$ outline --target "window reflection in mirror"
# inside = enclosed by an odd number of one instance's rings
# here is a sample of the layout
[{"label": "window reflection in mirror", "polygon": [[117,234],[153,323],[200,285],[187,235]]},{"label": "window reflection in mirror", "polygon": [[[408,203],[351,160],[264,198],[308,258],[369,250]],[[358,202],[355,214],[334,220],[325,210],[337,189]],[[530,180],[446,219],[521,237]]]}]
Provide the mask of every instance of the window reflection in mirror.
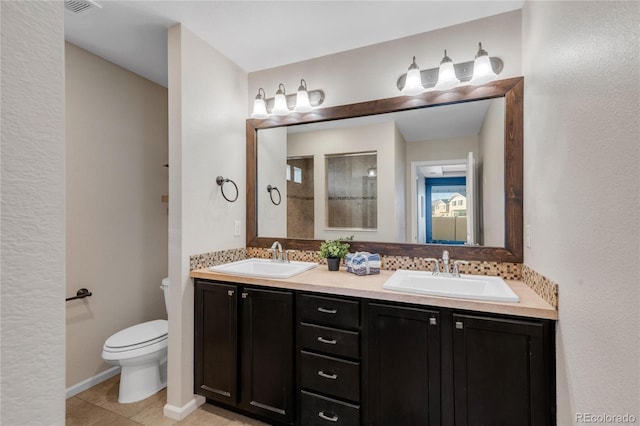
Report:
[{"label": "window reflection in mirror", "polygon": [[377,154],[373,152],[350,154],[326,155],[327,185],[327,224],[329,228],[377,229]]}]

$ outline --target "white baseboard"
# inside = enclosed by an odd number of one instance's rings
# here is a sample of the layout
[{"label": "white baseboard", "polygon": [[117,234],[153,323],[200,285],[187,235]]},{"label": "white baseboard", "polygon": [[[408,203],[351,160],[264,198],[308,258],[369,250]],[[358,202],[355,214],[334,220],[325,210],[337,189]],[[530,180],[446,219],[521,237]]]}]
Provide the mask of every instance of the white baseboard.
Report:
[{"label": "white baseboard", "polygon": [[164,416],[172,419],[180,421],[186,418],[190,414],[194,411],[205,402],[205,398],[198,395],[194,395],[194,398],[182,407],[178,407],[168,404],[164,405],[163,412]]},{"label": "white baseboard", "polygon": [[120,373],[120,366],[115,366],[98,374],[94,376],[80,382],[66,389],[66,397],[67,399],[76,395],[83,391],[88,389],[94,386],[115,376]]}]

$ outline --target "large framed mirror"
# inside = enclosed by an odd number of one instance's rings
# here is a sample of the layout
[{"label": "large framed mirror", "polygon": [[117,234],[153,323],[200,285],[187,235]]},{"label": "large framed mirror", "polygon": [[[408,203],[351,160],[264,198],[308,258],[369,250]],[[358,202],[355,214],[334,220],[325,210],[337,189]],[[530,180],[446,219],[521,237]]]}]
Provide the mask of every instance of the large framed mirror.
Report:
[{"label": "large framed mirror", "polygon": [[[393,256],[440,257],[445,248],[456,259],[520,263],[523,256],[523,212],[522,208],[523,166],[523,77],[494,81],[480,87],[464,86],[442,92],[432,91],[413,97],[403,96],[317,110],[303,115],[295,114],[263,120],[248,119],[246,125],[247,159],[247,247],[268,247],[277,239],[288,249],[317,250],[322,239],[356,235],[351,250],[365,250]],[[430,138],[415,135],[417,123],[448,123],[447,137],[435,136],[440,130],[429,127]],[[400,138],[405,145],[401,150],[373,140],[385,131]],[[478,134],[492,127],[495,143],[487,144]],[[452,185],[459,176],[466,176],[467,190]],[[477,136],[471,138],[457,133],[467,128]],[[328,211],[337,212],[340,220],[329,219]],[[449,178],[454,181],[429,178],[433,174]],[[468,214],[461,218],[459,209],[463,204]],[[390,205],[401,206],[400,213],[391,211]],[[333,141],[340,148],[331,148],[327,140]],[[356,193],[346,193],[344,188],[352,188]],[[267,191],[268,186],[279,189]],[[299,223],[302,217],[308,224]]]}]

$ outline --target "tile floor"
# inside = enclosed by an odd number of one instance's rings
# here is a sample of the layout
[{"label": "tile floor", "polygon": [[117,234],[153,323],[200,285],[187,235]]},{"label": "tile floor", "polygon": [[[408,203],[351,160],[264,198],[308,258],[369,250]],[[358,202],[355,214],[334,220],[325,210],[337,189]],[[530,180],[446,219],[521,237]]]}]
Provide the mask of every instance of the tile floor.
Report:
[{"label": "tile floor", "polygon": [[66,400],[66,426],[169,426],[173,425],[186,426],[258,426],[267,424],[209,404],[204,404],[186,418],[179,422],[163,416],[163,408],[166,402],[166,389],[140,402],[127,404],[119,404],[117,400],[120,375],[116,376]]}]

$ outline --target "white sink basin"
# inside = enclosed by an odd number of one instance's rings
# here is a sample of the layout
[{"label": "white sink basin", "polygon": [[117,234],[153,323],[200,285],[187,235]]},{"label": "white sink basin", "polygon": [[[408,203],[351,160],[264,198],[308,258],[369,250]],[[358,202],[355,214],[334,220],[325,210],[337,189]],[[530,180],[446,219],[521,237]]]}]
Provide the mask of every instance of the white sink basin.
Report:
[{"label": "white sink basin", "polygon": [[460,275],[460,277],[440,276],[434,275],[430,272],[420,271],[398,270],[384,283],[383,288],[391,290],[439,296],[455,298],[518,303],[519,298],[511,289],[501,277],[470,275]]},{"label": "white sink basin", "polygon": [[319,263],[297,261],[283,262],[275,262],[269,259],[250,258],[248,259],[210,267],[208,269],[214,272],[218,272],[232,275],[252,277],[275,278],[289,278],[298,274],[316,267]]}]

